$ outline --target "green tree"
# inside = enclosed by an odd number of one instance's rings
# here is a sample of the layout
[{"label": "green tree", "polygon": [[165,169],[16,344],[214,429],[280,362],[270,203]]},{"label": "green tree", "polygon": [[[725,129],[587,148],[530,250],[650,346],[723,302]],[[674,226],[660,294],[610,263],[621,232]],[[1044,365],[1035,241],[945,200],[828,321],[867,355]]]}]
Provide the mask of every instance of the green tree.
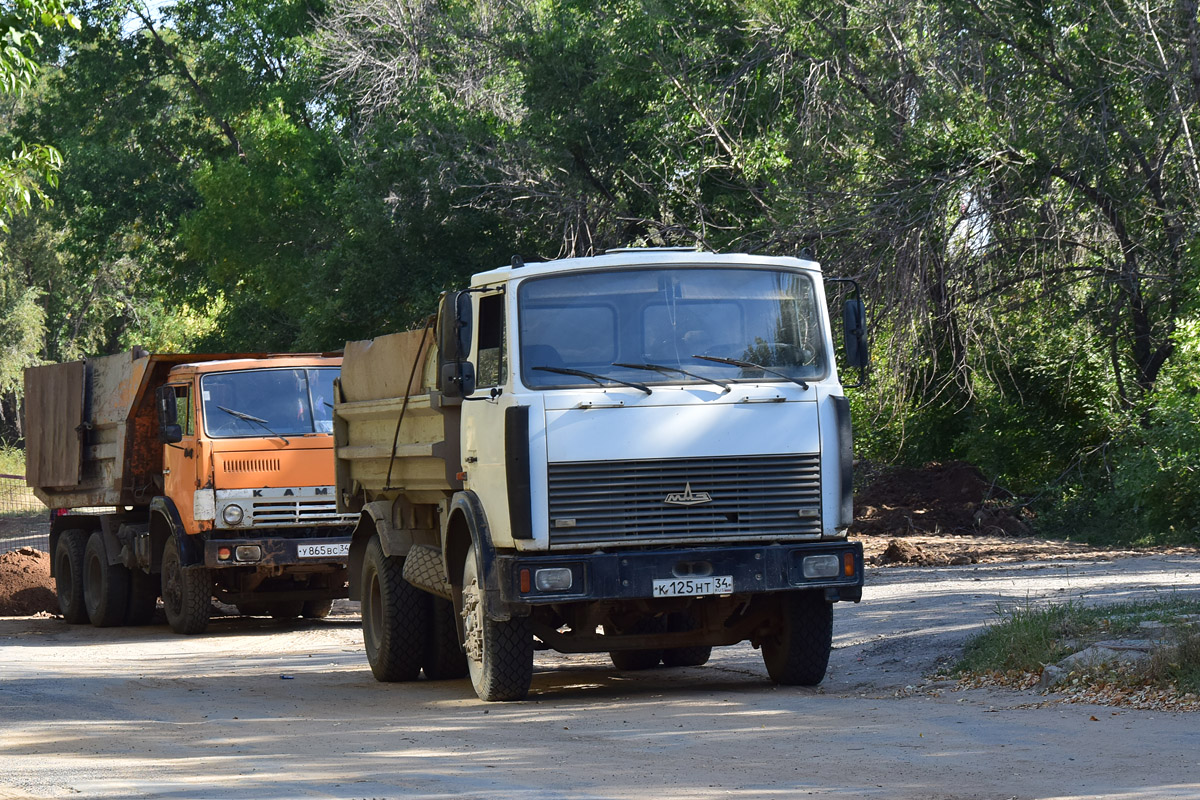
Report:
[{"label": "green tree", "polygon": [[[16,97],[28,90],[38,76],[40,68],[36,58],[38,46],[43,43],[38,29],[80,28],[78,18],[68,12],[63,0],[16,0],[0,14],[0,91]],[[57,173],[61,166],[61,156],[55,148],[46,144],[18,142],[13,143],[10,157],[0,159],[0,229],[4,228],[13,216],[30,208],[35,200],[47,201],[44,186],[54,186]]]}]

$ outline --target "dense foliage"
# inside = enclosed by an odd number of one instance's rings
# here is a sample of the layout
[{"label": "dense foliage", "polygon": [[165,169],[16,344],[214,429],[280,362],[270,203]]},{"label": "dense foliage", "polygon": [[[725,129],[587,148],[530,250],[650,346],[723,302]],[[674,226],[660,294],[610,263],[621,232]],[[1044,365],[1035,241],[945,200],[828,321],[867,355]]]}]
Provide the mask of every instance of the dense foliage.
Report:
[{"label": "dense foliage", "polygon": [[593,252],[617,245],[691,244],[711,249],[793,254],[810,247],[831,274],[859,278],[870,301],[875,366],[871,386],[854,397],[860,453],[884,461],[968,459],[1031,502],[1047,529],[1144,540],[1200,541],[1200,437],[1194,420],[1200,376],[1200,17],[1196,0],[1047,4],[1034,0],[924,2],[773,0],[537,0],[518,4],[489,0],[181,0],[151,7],[138,0],[87,0],[77,9],[79,31],[47,18],[40,47],[17,38],[22,64],[51,66],[23,73],[28,92],[3,112],[6,143],[44,142],[63,154],[59,181],[33,181],[54,205],[34,205],[5,232],[0,267],[0,391],[13,396],[15,375],[30,356],[56,361],[139,345],[175,349],[321,349],[413,325],[432,310],[437,293],[520,252],[526,259]]}]

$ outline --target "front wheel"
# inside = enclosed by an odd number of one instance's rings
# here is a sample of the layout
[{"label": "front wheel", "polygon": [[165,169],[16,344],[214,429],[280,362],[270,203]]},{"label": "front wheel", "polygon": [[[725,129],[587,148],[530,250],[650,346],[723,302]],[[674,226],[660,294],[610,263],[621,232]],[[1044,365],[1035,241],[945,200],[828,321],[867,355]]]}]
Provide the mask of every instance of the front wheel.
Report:
[{"label": "front wheel", "polygon": [[61,532],[55,548],[55,568],[56,592],[60,610],[66,622],[72,624],[88,623],[88,615],[84,600],[84,556],[87,538],[86,531],[72,529]]},{"label": "front wheel", "polygon": [[782,685],[814,686],[821,682],[826,672],[832,646],[832,604],[826,601],[821,591],[793,591],[783,593],[780,599],[779,630],[763,641],[761,646],[764,662],[771,680]]},{"label": "front wheel", "polygon": [[123,624],[126,618],[130,587],[129,570],[120,564],[109,564],[101,532],[93,532],[90,537],[85,548],[84,561],[84,600],[91,623],[97,627],[111,627]]},{"label": "front wheel", "polygon": [[403,559],[385,556],[378,537],[373,535],[367,547],[362,568],[362,587],[361,616],[365,649],[372,672],[377,681],[386,682],[411,681],[417,679],[426,653],[430,611],[429,596],[403,578]]},{"label": "front wheel", "polygon": [[161,593],[166,619],[176,633],[189,635],[203,633],[208,627],[213,587],[207,568],[183,568],[181,561],[178,543],[174,536],[169,536],[166,542],[162,556],[161,577]]},{"label": "front wheel", "polygon": [[533,669],[533,636],[530,617],[513,617],[503,621],[491,620],[486,613],[483,600],[484,587],[479,572],[474,544],[468,550],[463,568],[462,591],[462,612],[468,671],[474,688],[479,698],[486,701],[503,701],[524,699],[529,692]]}]

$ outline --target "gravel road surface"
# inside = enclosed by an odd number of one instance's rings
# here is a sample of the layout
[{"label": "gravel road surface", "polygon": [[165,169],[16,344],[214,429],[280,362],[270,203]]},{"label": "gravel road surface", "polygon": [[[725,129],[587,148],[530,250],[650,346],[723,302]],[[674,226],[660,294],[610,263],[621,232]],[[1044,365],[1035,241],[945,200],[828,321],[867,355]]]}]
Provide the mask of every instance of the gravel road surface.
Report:
[{"label": "gravel road surface", "polygon": [[827,680],[816,691],[773,687],[757,652],[745,645],[718,649],[706,667],[621,673],[603,656],[538,655],[531,699],[506,705],[476,701],[467,681],[379,684],[367,668],[354,604],[339,607],[328,620],[283,622],[232,617],[216,619],[205,636],[177,637],[164,627],[97,629],[48,618],[0,618],[0,798],[353,798],[572,799],[865,797],[962,799],[975,798],[1200,798],[1200,718],[1196,714],[1135,711],[1080,705],[1032,706],[1045,698],[1030,693],[922,684],[924,678],[955,658],[962,642],[1011,604],[1050,601],[1114,602],[1173,594],[1200,597],[1200,557],[1158,556],[954,567],[872,569],[862,605],[839,604],[835,612],[835,647]]}]

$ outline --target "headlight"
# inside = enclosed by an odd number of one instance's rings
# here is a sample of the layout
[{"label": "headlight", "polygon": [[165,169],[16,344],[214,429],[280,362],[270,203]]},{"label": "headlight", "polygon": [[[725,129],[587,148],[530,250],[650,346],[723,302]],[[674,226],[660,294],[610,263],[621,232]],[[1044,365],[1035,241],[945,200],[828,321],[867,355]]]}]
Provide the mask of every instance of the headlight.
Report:
[{"label": "headlight", "polygon": [[831,578],[838,576],[841,566],[838,556],[833,554],[826,554],[805,557],[802,562],[802,569],[803,575],[806,579]]},{"label": "headlight", "polygon": [[555,591],[567,591],[573,587],[573,576],[571,568],[542,568],[535,571],[534,583],[537,589],[544,592]]},{"label": "headlight", "polygon": [[227,525],[234,526],[239,525],[242,521],[244,517],[244,510],[238,505],[232,504],[225,507],[222,512],[222,518]]}]

